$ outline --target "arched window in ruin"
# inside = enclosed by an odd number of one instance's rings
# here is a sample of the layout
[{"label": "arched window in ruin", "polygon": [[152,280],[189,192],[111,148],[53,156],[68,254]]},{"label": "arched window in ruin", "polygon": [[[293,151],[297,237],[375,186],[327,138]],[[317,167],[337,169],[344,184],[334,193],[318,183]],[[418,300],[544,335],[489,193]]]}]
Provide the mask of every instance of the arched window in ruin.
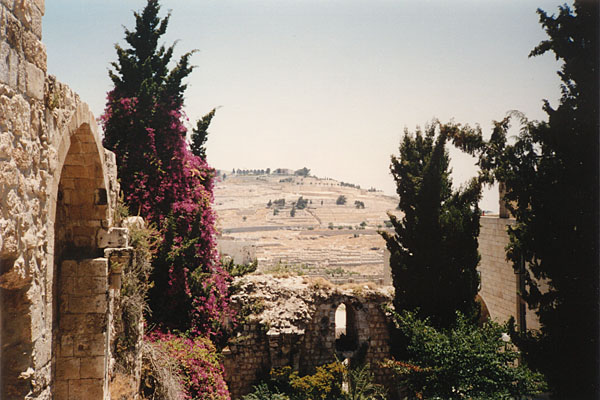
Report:
[{"label": "arched window in ruin", "polygon": [[479,304],[480,308],[480,316],[478,321],[478,325],[482,327],[485,322],[487,322],[490,317],[490,313],[488,308],[487,305],[482,297],[478,294],[477,294],[475,298],[475,301]]},{"label": "arched window in ruin", "polygon": [[97,244],[97,232],[107,224],[107,200],[100,151],[88,124],[82,124],[66,141],[69,147],[61,170],[57,193],[54,229],[54,257],[52,345],[53,389],[54,399],[103,398],[106,388],[106,354],[108,306],[108,264]]},{"label": "arched window in ruin", "polygon": [[337,308],[335,314],[335,339],[336,337],[335,345],[336,351],[341,353],[355,351],[358,347],[358,333],[356,321],[356,310],[350,305],[342,302]]}]

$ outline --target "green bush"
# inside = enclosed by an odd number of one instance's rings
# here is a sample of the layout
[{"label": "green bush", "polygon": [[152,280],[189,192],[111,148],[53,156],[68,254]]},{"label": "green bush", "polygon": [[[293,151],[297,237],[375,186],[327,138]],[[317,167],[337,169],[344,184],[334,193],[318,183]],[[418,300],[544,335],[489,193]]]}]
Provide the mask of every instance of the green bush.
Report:
[{"label": "green bush", "polygon": [[291,367],[286,367],[275,369],[271,371],[271,378],[274,382],[276,387],[290,396],[294,400],[306,399],[319,400],[338,400],[343,398],[342,391],[342,384],[345,372],[345,367],[338,361],[332,363],[317,367],[315,373],[311,375],[306,375],[301,377],[297,371],[293,371]]},{"label": "green bush", "polygon": [[253,387],[254,391],[247,395],[242,397],[242,400],[290,400],[289,396],[281,393],[276,389],[272,390],[266,383],[261,383],[258,385]]},{"label": "green bush", "polygon": [[395,314],[397,324],[407,343],[407,359],[403,361],[388,360],[383,365],[393,371],[399,385],[409,388],[415,398],[440,399],[507,399],[534,395],[546,389],[545,383],[541,374],[533,372],[524,365],[519,365],[519,353],[513,344],[504,340],[509,329],[508,325],[500,325],[491,321],[486,323],[481,327],[471,324],[465,316],[457,312],[457,322],[452,328],[445,330],[438,330],[430,326],[428,319],[420,320],[412,313],[406,311],[400,315]]},{"label": "green bush", "polygon": [[347,201],[347,199],[345,195],[339,195],[337,199],[336,200],[336,205],[345,205]]}]

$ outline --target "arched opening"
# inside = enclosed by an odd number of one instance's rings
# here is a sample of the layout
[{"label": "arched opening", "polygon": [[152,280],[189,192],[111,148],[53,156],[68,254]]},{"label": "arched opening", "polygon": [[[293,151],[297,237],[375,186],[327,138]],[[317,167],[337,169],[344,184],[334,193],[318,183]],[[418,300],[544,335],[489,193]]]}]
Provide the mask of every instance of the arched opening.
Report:
[{"label": "arched opening", "polygon": [[336,309],[335,316],[335,345],[336,351],[342,355],[343,360],[351,355],[346,353],[355,351],[358,347],[358,332],[356,324],[356,313],[353,307],[345,303],[341,303]]},{"label": "arched opening", "polygon": [[105,393],[106,371],[108,287],[108,264],[97,244],[97,231],[107,225],[107,202],[103,171],[98,147],[88,124],[83,124],[70,138],[70,145],[61,171],[56,200],[54,231],[54,252],[52,350],[53,384],[54,399],[103,398]]},{"label": "arched opening", "polygon": [[481,326],[490,319],[490,313],[488,308],[485,302],[482,297],[478,294],[477,296],[476,294],[475,300],[480,306],[480,316],[478,322],[478,326],[482,327]]}]

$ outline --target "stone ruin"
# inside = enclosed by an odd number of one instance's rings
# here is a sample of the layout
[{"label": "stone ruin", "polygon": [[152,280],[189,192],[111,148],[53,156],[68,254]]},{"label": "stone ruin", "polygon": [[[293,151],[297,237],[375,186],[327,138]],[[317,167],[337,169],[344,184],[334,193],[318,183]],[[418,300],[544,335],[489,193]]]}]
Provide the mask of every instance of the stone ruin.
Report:
[{"label": "stone ruin", "polygon": [[[366,286],[356,285],[352,287],[334,286],[322,279],[307,277],[278,278],[267,275],[249,275],[235,282],[239,287],[239,292],[232,296],[232,303],[246,316],[241,329],[229,342],[223,351],[225,374],[232,398],[236,399],[252,391],[252,385],[267,375],[272,368],[290,366],[302,374],[314,372],[314,367],[335,361],[336,357],[341,360],[363,356],[365,362],[371,365],[377,383],[387,383],[386,370],[378,367],[379,362],[390,357],[390,321],[382,307],[392,301],[391,289],[373,289]],[[341,305],[345,306],[345,322],[341,328],[336,324],[336,315]],[[344,336],[339,335],[344,330]]]},{"label": "stone ruin", "polygon": [[120,292],[120,272],[130,259],[126,229],[114,227],[114,213],[118,190],[114,155],[102,147],[94,117],[76,94],[47,74],[45,48],[41,41],[44,0],[0,1],[0,346],[0,399],[107,399],[112,363],[110,348],[113,336],[112,312]]}]

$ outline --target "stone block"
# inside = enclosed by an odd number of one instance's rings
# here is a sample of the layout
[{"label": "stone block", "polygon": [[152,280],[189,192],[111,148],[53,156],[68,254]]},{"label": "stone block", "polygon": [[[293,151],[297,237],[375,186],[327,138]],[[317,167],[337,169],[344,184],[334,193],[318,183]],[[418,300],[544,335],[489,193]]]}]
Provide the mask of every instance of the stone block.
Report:
[{"label": "stone block", "polygon": [[45,73],[47,69],[46,62],[46,52],[44,44],[31,32],[24,32],[22,40],[22,44],[25,57],[28,61],[32,63],[42,71]]},{"label": "stone block", "polygon": [[69,312],[72,313],[83,314],[96,313],[100,314],[102,313],[106,313],[108,307],[106,294],[102,294],[100,295],[84,296],[80,297],[76,296],[70,296],[69,301]]},{"label": "stone block", "polygon": [[79,264],[78,269],[79,276],[89,276],[104,277],[108,277],[108,260],[105,258],[96,258],[94,259],[88,259],[84,260]]},{"label": "stone block", "polygon": [[83,379],[89,378],[96,379],[103,379],[104,375],[104,368],[105,364],[103,356],[98,356],[94,357],[82,357],[80,363],[80,377]]},{"label": "stone block", "polygon": [[79,357],[102,356],[105,354],[105,333],[97,333],[95,334],[83,335],[75,336],[74,341],[74,355]]},{"label": "stone block", "polygon": [[69,385],[68,381],[64,380],[57,380],[54,382],[53,389],[53,398],[56,400],[68,400],[68,395]]},{"label": "stone block", "polygon": [[74,355],[74,340],[72,335],[67,334],[63,334],[60,338],[59,357],[73,357]]},{"label": "stone block", "polygon": [[118,247],[128,247],[128,232],[127,228],[122,228],[112,227],[107,230],[103,229],[99,229],[97,236],[97,245],[99,248]]},{"label": "stone block", "polygon": [[145,226],[145,222],[143,218],[139,216],[134,216],[132,217],[128,217],[124,219],[122,225],[126,228],[138,230],[143,229]]},{"label": "stone block", "polygon": [[55,376],[57,380],[63,380],[80,379],[80,359],[77,357],[70,357],[66,358],[58,357],[56,364],[56,374]]},{"label": "stone block", "polygon": [[66,260],[62,262],[60,276],[63,277],[72,277],[77,275],[78,269],[78,263],[74,260]]},{"label": "stone block", "polygon": [[76,278],[74,289],[70,294],[75,294],[79,296],[87,295],[100,294],[106,294],[108,287],[108,283],[106,278],[103,277],[85,276],[83,277]]},{"label": "stone block", "polygon": [[75,381],[69,381],[69,400],[83,400],[100,399],[104,399],[104,385],[102,379],[83,379]]},{"label": "stone block", "polygon": [[81,335],[94,334],[103,333],[106,329],[106,314],[66,314],[61,316],[60,327],[62,332],[80,336]]}]

